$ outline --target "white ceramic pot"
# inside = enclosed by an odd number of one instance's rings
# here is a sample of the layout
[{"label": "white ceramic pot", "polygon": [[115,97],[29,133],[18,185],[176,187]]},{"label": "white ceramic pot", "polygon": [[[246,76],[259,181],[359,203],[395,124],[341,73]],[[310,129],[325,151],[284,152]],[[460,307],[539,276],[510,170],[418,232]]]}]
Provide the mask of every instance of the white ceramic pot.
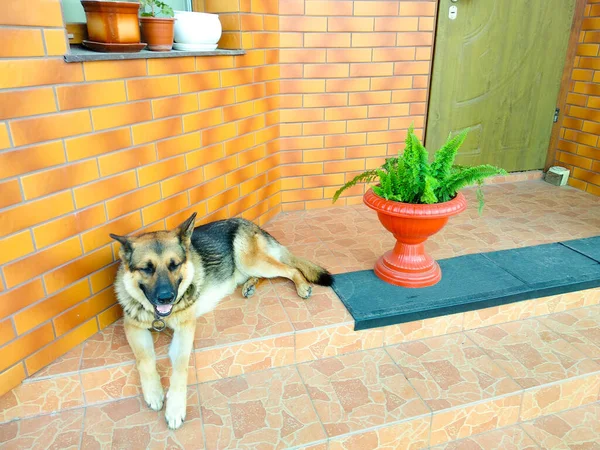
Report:
[{"label": "white ceramic pot", "polygon": [[222,27],[219,18],[217,14],[180,11],[175,11],[175,13],[174,48],[178,50],[213,50],[217,48],[217,44],[222,34]]}]

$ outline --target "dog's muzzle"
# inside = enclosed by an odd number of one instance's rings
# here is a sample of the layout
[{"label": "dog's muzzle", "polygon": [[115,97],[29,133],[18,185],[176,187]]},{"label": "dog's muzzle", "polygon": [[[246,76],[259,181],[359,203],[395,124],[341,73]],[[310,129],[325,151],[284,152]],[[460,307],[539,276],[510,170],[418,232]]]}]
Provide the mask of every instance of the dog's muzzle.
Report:
[{"label": "dog's muzzle", "polygon": [[175,300],[176,293],[173,292],[169,289],[161,290],[157,294],[157,300],[159,303],[153,305],[155,310],[154,315],[155,317],[152,323],[152,328],[156,331],[162,331],[166,328],[166,324],[163,318],[169,316],[173,310],[174,304],[170,302]]},{"label": "dog's muzzle", "polygon": [[190,296],[194,295],[195,290],[195,286],[192,284],[190,284],[183,296],[177,300],[176,300],[174,304],[161,304],[159,305],[153,304],[155,317],[152,323],[152,328],[156,331],[162,331],[166,328],[166,324],[163,318],[168,317],[172,313],[174,306],[178,303],[186,296]]},{"label": "dog's muzzle", "polygon": [[177,291],[173,289],[170,284],[162,283],[157,288],[155,295],[155,300],[153,304],[155,311],[155,316],[164,317],[169,316],[173,310],[174,304],[176,299]]}]

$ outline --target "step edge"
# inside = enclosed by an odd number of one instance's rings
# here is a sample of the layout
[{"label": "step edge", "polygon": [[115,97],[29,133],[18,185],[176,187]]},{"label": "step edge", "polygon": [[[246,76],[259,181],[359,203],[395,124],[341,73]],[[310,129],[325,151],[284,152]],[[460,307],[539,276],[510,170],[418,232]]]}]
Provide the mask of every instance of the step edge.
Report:
[{"label": "step edge", "polygon": [[[354,323],[346,321],[338,324],[334,324],[297,331],[282,333],[239,341],[193,350],[192,355],[213,350],[223,349],[235,346],[251,343],[261,342],[282,337],[294,336],[344,326],[352,325]],[[465,328],[463,323],[460,330],[433,336],[411,338],[401,342],[386,344],[385,333],[383,339],[384,343],[382,346],[373,348],[386,348],[407,343],[435,337],[457,334],[497,325],[515,322],[530,319],[544,318],[555,314],[564,313],[596,305],[590,304],[564,310],[552,312],[546,314],[515,318],[511,320],[470,328]],[[28,384],[40,381],[55,379],[119,367],[135,364],[135,358],[131,360],[100,366],[85,368],[81,368],[75,371],[67,372],[39,377],[28,377],[23,380],[21,384]],[[298,362],[296,360],[294,364],[300,364],[311,361],[322,360],[341,355],[335,355]],[[379,330],[385,332],[387,326],[369,329],[356,331],[361,332],[375,331]],[[168,355],[158,357],[156,362],[168,359]],[[554,333],[562,337],[558,331],[550,330]],[[591,359],[588,355],[584,353],[587,359]],[[364,351],[369,349],[362,349],[356,351]],[[350,354],[355,352],[342,353],[345,354]],[[83,364],[83,358],[79,364]]]},{"label": "step edge", "polygon": [[[528,388],[521,388],[512,392],[483,399],[451,407],[436,411],[431,410],[424,400],[420,400],[430,409],[429,413],[419,415],[404,419],[398,420],[377,426],[369,427],[375,429],[401,423],[412,420],[416,418],[428,416],[432,417],[436,415],[479,405],[515,396],[519,396],[523,397],[526,393],[544,389],[561,384],[594,377],[600,378],[600,370],[578,375]],[[67,408],[30,416],[14,418],[7,421],[0,422],[0,424],[8,423],[17,420],[21,420],[49,415],[70,410],[111,403],[130,398],[138,397],[142,397],[141,394],[126,396],[110,400],[90,403],[86,401],[84,393],[82,391],[83,405]],[[290,365],[266,369],[252,373],[257,373],[266,372],[279,369],[282,367],[297,367],[300,363],[290,364]],[[202,384],[212,383],[218,380],[210,380],[212,381],[198,382],[188,385],[188,387],[197,387]],[[247,375],[248,374],[242,374],[221,379],[223,380]],[[355,353],[372,350],[373,349],[361,350]],[[595,396],[599,399],[600,390]],[[346,434],[357,434],[355,432]],[[327,359],[336,357],[332,356]],[[534,419],[529,419],[524,422]],[[306,386],[303,381],[303,385]],[[521,415],[519,414],[519,420]]]}]

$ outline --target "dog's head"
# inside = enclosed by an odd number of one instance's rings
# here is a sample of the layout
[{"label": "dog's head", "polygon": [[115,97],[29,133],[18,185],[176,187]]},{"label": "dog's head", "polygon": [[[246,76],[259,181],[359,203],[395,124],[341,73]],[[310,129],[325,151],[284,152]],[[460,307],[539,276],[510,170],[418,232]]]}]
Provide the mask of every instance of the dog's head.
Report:
[{"label": "dog's head", "polygon": [[124,282],[127,292],[135,299],[143,303],[148,302],[154,309],[156,315],[165,317],[171,314],[173,307],[189,287],[194,275],[194,266],[190,259],[191,238],[194,228],[196,213],[194,214],[174,230],[153,232],[132,237],[118,236],[111,233],[110,237],[118,241],[121,245],[119,253],[124,272]]}]

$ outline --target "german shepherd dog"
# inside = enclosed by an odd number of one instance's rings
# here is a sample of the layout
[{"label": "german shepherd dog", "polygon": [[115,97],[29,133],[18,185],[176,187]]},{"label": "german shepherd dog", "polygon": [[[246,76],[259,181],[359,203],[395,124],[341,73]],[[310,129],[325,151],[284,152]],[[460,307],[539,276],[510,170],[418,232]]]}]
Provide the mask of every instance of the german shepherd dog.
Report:
[{"label": "german shepherd dog", "polygon": [[268,233],[250,221],[238,218],[214,222],[194,228],[196,213],[174,230],[152,232],[133,237],[109,235],[121,244],[119,254],[121,262],[115,281],[115,289],[118,300],[124,311],[124,327],[128,341],[135,355],[145,401],[152,410],[161,410],[165,398],[159,375],[156,368],[156,358],[150,328],[159,329],[167,326],[175,331],[169,351],[172,368],[165,415],[169,428],[178,429],[185,419],[188,364],[193,346],[196,318],[214,309],[221,299],[230,294],[242,283],[242,295],[247,298],[253,295],[259,278],[285,277],[293,281],[299,296],[304,299],[310,298],[312,289],[309,283],[325,286],[332,286],[333,278],[327,270],[309,261],[295,256]]}]

